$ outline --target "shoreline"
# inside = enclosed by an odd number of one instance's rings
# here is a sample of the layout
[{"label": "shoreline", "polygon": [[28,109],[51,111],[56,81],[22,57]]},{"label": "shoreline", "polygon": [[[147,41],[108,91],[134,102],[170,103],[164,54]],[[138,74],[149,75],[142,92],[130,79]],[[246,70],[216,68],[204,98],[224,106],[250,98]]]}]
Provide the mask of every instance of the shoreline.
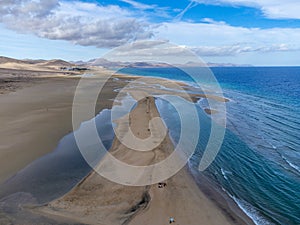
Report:
[{"label": "shoreline", "polygon": [[[51,152],[57,144],[61,137],[68,133],[69,133],[70,125],[71,124],[67,125],[66,121],[62,122],[68,115],[70,115],[68,110],[70,110],[69,106],[70,94],[72,94],[77,84],[79,78],[69,77],[63,78],[65,77],[56,77],[52,78],[42,78],[41,81],[36,82],[38,83],[32,83],[28,86],[25,85],[24,89],[19,89],[18,88],[16,92],[11,92],[9,93],[13,93],[14,98],[20,97],[26,100],[26,95],[28,99],[29,99],[36,96],[28,94],[27,91],[32,90],[35,94],[40,93],[47,95],[53,91],[54,90],[50,91],[52,88],[56,88],[60,90],[62,86],[68,85],[69,91],[70,92],[65,93],[64,91],[63,95],[67,95],[67,102],[65,102],[65,106],[64,104],[55,102],[56,99],[52,99],[52,102],[54,105],[57,104],[56,110],[64,108],[64,111],[60,113],[65,114],[66,117],[62,118],[59,125],[61,130],[57,133],[58,129],[54,127],[46,129],[48,133],[52,128],[56,135],[56,136],[52,134],[52,140],[49,140],[49,144],[50,144],[47,149],[42,152],[31,152],[31,154],[34,154],[34,158],[28,158],[21,164],[26,166],[29,162],[31,160],[36,159],[43,155],[44,155],[48,152]],[[52,107],[49,107],[49,108],[45,110],[47,115],[45,115],[39,118],[41,122],[41,120],[49,119],[50,120],[51,116],[55,116],[53,115],[49,115],[49,111],[51,111]],[[19,130],[23,127],[25,126],[26,128],[26,123],[28,123],[28,119],[27,121],[20,122],[19,126],[15,127],[15,130]],[[33,116],[37,117],[37,113],[32,115],[32,110],[28,109],[27,115],[31,115],[30,121],[34,119]],[[97,106],[97,111],[104,107],[105,108],[109,103],[107,102],[102,104],[102,106]],[[118,75],[114,77],[122,78],[122,77],[126,80],[127,78],[131,78],[133,79],[136,77],[129,76],[131,77],[126,77],[124,78],[122,75]],[[20,116],[14,115],[18,118],[22,116],[20,115],[24,115],[24,111],[25,110],[21,111],[21,109],[17,112],[22,112],[22,113],[18,115]],[[35,109],[38,114],[40,114],[41,110],[39,106],[38,109]],[[19,166],[12,171],[18,171],[17,168],[21,167],[20,163],[17,165]],[[5,94],[4,93],[5,97],[10,96],[12,96],[8,93],[9,94]],[[32,145],[33,141],[32,142],[27,144],[32,147]],[[7,103],[8,102],[10,102],[8,100],[13,97],[8,97]],[[82,180],[84,181],[89,177],[86,177]],[[33,107],[37,103],[32,103]],[[24,109],[24,105],[19,107],[22,108]],[[107,94],[108,96],[112,96],[108,93]],[[42,99],[43,99],[42,96],[38,96]],[[52,146],[55,145],[52,149],[51,145]],[[189,171],[187,171],[183,173],[187,173]],[[10,172],[11,175],[14,172]],[[110,87],[111,90],[114,89]],[[187,170],[187,167],[186,169],[183,170]],[[45,124],[42,125],[45,126]],[[39,147],[38,150],[40,150]],[[28,95],[25,94],[27,93]],[[1,97],[0,100],[1,102]],[[44,103],[43,106],[44,108]],[[64,124],[63,126],[61,125]]]},{"label": "shoreline", "polygon": [[191,176],[193,177],[199,188],[210,200],[214,202],[216,206],[220,208],[224,213],[225,214],[231,218],[239,224],[254,225],[255,225],[255,223],[246,213],[243,209],[239,207],[237,203],[226,193],[225,193],[219,185],[212,181],[207,177],[203,174],[199,172],[195,173],[194,169],[189,166],[188,169]]},{"label": "shoreline", "polygon": [[[157,184],[147,186],[135,187],[130,187],[116,184],[103,178],[93,171],[68,193],[62,197],[53,201],[41,208],[35,209],[43,215],[63,217],[67,219],[73,218],[76,222],[91,224],[128,224],[132,225],[139,224],[164,224],[168,222],[168,215],[173,216],[179,222],[174,224],[199,224],[192,221],[199,221],[200,218],[206,218],[203,224],[244,224],[232,215],[230,216],[225,214],[209,199],[200,191],[194,179],[188,171],[187,165],[176,174],[164,182],[168,185],[162,189],[157,188]],[[138,158],[147,164],[165,157],[173,150],[173,144],[168,136],[162,145],[150,153],[126,153],[127,149],[116,138],[110,152],[117,158],[128,163],[136,162]],[[146,129],[140,123],[132,126],[138,126],[141,135],[141,130]],[[139,118],[144,117],[142,113],[138,112],[134,115]],[[153,99],[150,111],[156,110],[154,107]],[[139,111],[141,102],[133,111]],[[114,193],[114,189],[119,195],[117,196],[108,193]],[[157,111],[152,114],[158,115]],[[117,218],[122,218],[121,222]],[[144,106],[146,101],[143,101]],[[136,119],[133,116],[132,120]],[[148,122],[143,123],[148,125]],[[113,209],[110,204],[113,204]],[[97,186],[101,184],[101,187]]]}]

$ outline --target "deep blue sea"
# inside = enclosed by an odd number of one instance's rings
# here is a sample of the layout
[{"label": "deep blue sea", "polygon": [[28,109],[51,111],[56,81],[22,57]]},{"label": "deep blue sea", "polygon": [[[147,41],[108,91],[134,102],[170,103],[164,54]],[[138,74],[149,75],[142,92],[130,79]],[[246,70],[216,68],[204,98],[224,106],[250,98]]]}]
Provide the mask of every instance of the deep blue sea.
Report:
[{"label": "deep blue sea", "polygon": [[[300,225],[300,67],[228,67],[224,68],[210,68],[221,86],[225,97],[230,98],[230,102],[226,103],[227,113],[227,126],[225,138],[219,154],[204,174],[219,185],[253,220],[257,224],[267,224]],[[175,68],[126,68],[119,71],[123,73],[172,79],[193,82],[183,71]],[[201,125],[209,132],[201,132],[198,145],[190,164],[196,169],[208,139],[210,127],[212,122],[200,107],[203,102],[199,102],[198,112]],[[159,110],[170,130],[174,141],[178,138],[179,120],[176,124],[176,113],[174,108],[161,100],[156,100]],[[202,68],[193,68],[196,74],[201,78]]]}]

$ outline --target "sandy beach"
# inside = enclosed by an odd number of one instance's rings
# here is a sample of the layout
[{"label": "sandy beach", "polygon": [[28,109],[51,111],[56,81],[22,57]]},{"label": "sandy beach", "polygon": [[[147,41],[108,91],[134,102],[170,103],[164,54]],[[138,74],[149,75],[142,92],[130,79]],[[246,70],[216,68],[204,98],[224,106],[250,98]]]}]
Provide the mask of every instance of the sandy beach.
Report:
[{"label": "sandy beach", "polygon": [[300,225],[300,7],[299,0],[276,1],[268,0],[193,0],[166,1],[137,0],[0,0],[0,225],[233,225]]},{"label": "sandy beach", "polygon": [[[94,171],[71,191],[61,198],[53,201],[43,207],[35,209],[38,213],[52,217],[56,217],[67,220],[71,219],[77,222],[85,224],[130,224],[134,225],[139,224],[167,224],[170,218],[175,218],[175,224],[203,224],[207,225],[214,224],[245,224],[247,223],[237,216],[229,217],[209,199],[202,193],[197,185],[188,171],[186,166],[179,173],[164,182],[162,187],[157,184],[139,187],[132,187],[116,184],[102,177]],[[123,145],[119,140],[115,139],[113,146],[110,151],[113,156],[124,162],[136,165],[149,165],[164,159],[172,152],[174,147],[168,136],[167,136],[159,146],[151,151],[147,152],[140,152],[134,151]],[[150,135],[148,128],[149,121],[154,117],[159,116],[153,98],[149,100],[144,99],[138,103],[137,107],[130,113],[130,118],[132,122],[132,129],[136,131],[136,135],[141,138],[145,138]],[[100,163],[99,167],[108,165],[100,165],[106,163],[104,158]]]},{"label": "sandy beach", "polygon": [[[166,185],[161,188],[156,184],[138,187],[126,186],[114,183],[100,176],[93,171],[68,193],[61,197],[43,206],[34,207],[29,209],[25,207],[24,211],[50,219],[58,224],[99,224],[103,225],[118,224],[168,224],[171,217],[175,219],[175,224],[253,224],[244,214],[234,214],[232,210],[226,208],[226,212],[201,191],[186,167],[184,167],[179,173],[165,181]],[[34,160],[52,151],[62,137],[72,131],[71,113],[74,92],[79,79],[75,76],[51,73],[51,76],[41,76],[42,71],[36,77],[30,76],[23,80],[16,82],[16,86],[3,86],[5,91],[0,96],[0,104],[6,106],[0,108],[1,127],[0,132],[0,162],[1,166],[0,183],[4,181]],[[167,135],[162,143],[152,151],[144,152],[131,151],[116,138],[110,151],[113,156],[132,165],[149,165],[164,159],[172,152],[174,147],[169,137]],[[139,101],[138,105],[130,114],[132,122],[131,126],[135,135],[141,138],[147,138],[150,134],[148,127],[149,121],[155,117],[160,117],[152,97]],[[127,80],[134,80],[135,77],[118,76],[118,79],[111,79],[106,85],[102,92],[102,100],[96,105],[96,113],[102,109],[111,107],[112,101],[116,94],[113,90],[123,86]],[[0,224],[7,224],[8,220],[0,220]],[[195,100],[201,96],[190,96]],[[122,126],[122,121],[119,121],[118,126]],[[23,224],[17,220],[15,224]],[[5,69],[6,73],[12,72]],[[15,85],[11,80],[10,85]],[[147,91],[153,91],[150,87]],[[161,131],[157,130],[157,136]],[[102,160],[99,165],[101,167]]]},{"label": "sandy beach", "polygon": [[[72,131],[72,106],[74,94],[77,85],[80,78],[78,73],[74,73],[66,74],[55,69],[47,72],[44,71],[20,70],[8,68],[0,69],[0,90],[3,92],[0,95],[0,104],[5,107],[0,107],[0,121],[1,125],[0,132],[0,163],[1,167],[0,174],[0,184],[34,160],[54,150],[62,137]],[[96,106],[96,112],[100,112],[103,108],[110,108],[112,103],[111,100],[117,94],[111,90],[125,84],[120,80],[118,81],[108,82],[103,91],[103,98]]]}]

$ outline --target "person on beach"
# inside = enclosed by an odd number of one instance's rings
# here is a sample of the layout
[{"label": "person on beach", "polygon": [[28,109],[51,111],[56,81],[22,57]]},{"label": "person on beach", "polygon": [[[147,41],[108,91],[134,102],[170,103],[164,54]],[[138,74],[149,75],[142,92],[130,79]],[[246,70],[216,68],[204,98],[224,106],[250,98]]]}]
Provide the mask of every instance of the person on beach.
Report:
[{"label": "person on beach", "polygon": [[161,188],[166,187],[166,183],[164,183],[160,182],[159,184],[158,182],[158,188]]},{"label": "person on beach", "polygon": [[170,224],[175,222],[175,219],[172,217],[170,217],[169,222]]}]

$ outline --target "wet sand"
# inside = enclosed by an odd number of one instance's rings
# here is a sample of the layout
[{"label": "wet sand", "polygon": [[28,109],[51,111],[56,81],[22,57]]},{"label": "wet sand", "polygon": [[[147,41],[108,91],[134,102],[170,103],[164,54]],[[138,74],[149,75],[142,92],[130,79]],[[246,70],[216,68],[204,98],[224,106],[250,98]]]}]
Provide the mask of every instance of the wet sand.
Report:
[{"label": "wet sand", "polygon": [[[13,70],[1,70],[0,83],[2,83],[2,88],[3,92],[0,96],[0,114],[0,163],[1,167],[0,174],[0,184],[34,160],[54,150],[62,137],[73,131],[72,124],[72,105],[75,90],[79,80],[78,74],[65,75],[62,73],[56,73],[52,71],[51,73]],[[122,80],[116,81],[110,80],[107,84],[102,92],[102,100],[97,103],[96,110],[96,114],[105,108],[110,108],[112,103],[111,99],[113,99],[116,94],[113,90],[125,84]]]},{"label": "wet sand", "polygon": [[[175,224],[202,224],[206,225],[246,224],[241,220],[227,215],[208,198],[200,190],[189,172],[187,167],[184,168],[174,176],[165,181],[166,186],[160,187],[156,184],[138,187],[126,186],[114,183],[100,176],[94,170],[79,184],[71,191],[64,196],[40,208],[35,209],[39,214],[53,218],[73,219],[76,223],[109,225],[126,224],[136,225],[143,224],[155,224],[159,225],[168,224],[170,216],[175,219]],[[143,152],[138,152],[128,148],[116,138],[110,151],[113,156],[124,162],[136,165],[148,165],[153,164],[167,157],[174,149],[174,147],[168,135],[167,135],[160,145],[151,151]],[[150,134],[148,127],[149,121],[153,118],[159,116],[154,100],[155,99],[151,98],[141,100],[130,114],[131,128],[136,131],[136,136],[140,138],[147,138]],[[109,163],[105,161],[105,157],[100,163],[98,168],[105,168],[109,167]]]},{"label": "wet sand", "polygon": [[[230,214],[229,216],[200,190],[185,166],[181,171],[171,178],[165,181],[167,185],[163,188],[158,188],[157,184],[139,187],[132,187],[116,184],[92,172],[66,195],[42,207],[33,208],[29,210],[33,214],[52,219],[50,224],[60,224],[64,222],[71,224],[167,224],[170,217],[175,217],[175,224],[245,224],[238,216]],[[0,108],[0,120],[1,124],[0,133],[0,183],[36,159],[52,151],[63,136],[72,131],[71,114],[74,91],[79,79],[73,76],[65,76],[61,74],[51,74],[51,76],[41,77],[28,76],[12,89],[8,88],[0,97],[0,104],[6,106]],[[173,150],[173,144],[167,136],[157,148],[149,152],[139,153],[130,150],[116,139],[111,149],[111,153],[120,160],[136,165],[147,165],[152,164],[168,156]],[[153,98],[149,101],[140,101],[137,107],[132,111],[133,131],[143,139],[149,135],[148,125],[150,118],[159,116]],[[125,84],[127,79],[136,79],[132,77],[124,77],[124,80],[110,80],[102,92],[102,100],[96,105],[96,113],[105,108],[110,108],[116,94],[113,90]]]}]

